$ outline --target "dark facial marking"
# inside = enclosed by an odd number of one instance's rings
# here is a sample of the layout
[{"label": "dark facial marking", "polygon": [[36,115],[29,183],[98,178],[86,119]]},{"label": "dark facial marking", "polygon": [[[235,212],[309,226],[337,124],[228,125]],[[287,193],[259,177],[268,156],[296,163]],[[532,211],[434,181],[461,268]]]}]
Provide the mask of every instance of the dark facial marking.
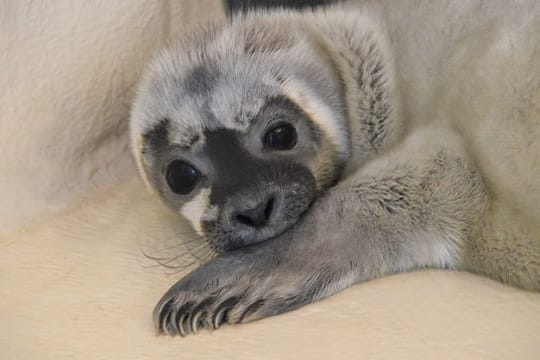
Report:
[{"label": "dark facial marking", "polygon": [[202,66],[198,66],[191,71],[186,77],[184,81],[184,86],[187,92],[191,95],[205,95],[210,93],[215,85],[218,79],[218,72],[207,67]]},{"label": "dark facial marking", "polygon": [[200,140],[200,138],[199,134],[195,134],[190,140],[189,145],[190,148],[196,143]]},{"label": "dark facial marking", "polygon": [[[205,132],[206,141],[203,151],[212,162],[215,173],[211,176],[212,189],[209,203],[219,206],[221,212],[216,221],[203,222],[203,226],[208,234],[211,245],[218,252],[227,251],[265,240],[283,231],[296,222],[307,209],[315,195],[315,180],[309,170],[301,164],[283,159],[268,159],[254,155],[247,150],[242,143],[242,134],[228,128]],[[257,218],[253,214],[264,214],[265,218],[264,222],[256,223]],[[251,221],[240,221],[248,217]]]},{"label": "dark facial marking", "polygon": [[263,160],[257,159],[247,152],[239,142],[240,133],[227,129],[219,129],[205,133],[206,142],[204,150],[212,160],[217,174],[211,197],[211,203],[220,203],[224,201],[227,194],[233,193],[252,184],[264,168],[264,164]]},{"label": "dark facial marking", "polygon": [[152,129],[143,134],[143,152],[147,152],[147,148],[151,148],[153,152],[169,145],[169,141],[168,138],[170,121],[166,117],[157,123]]},{"label": "dark facial marking", "polygon": [[[143,134],[143,144],[142,153],[148,153],[150,149],[150,151],[155,153],[160,151],[166,149],[172,145],[169,140],[170,124],[170,119],[164,118],[157,123],[154,127]],[[196,143],[200,140],[200,134],[194,134],[189,140],[187,144],[181,146],[184,150],[188,150]]]}]

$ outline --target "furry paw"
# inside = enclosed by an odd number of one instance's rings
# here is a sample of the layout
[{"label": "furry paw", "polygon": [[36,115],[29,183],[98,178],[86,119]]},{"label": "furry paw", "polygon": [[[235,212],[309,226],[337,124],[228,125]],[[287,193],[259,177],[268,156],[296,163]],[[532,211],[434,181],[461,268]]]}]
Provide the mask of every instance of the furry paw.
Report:
[{"label": "furry paw", "polygon": [[154,309],[153,318],[158,333],[186,336],[203,328],[217,329],[224,323],[235,324],[254,320],[292,310],[313,301],[321,285],[318,281],[313,281],[313,274],[288,273],[283,267],[276,268],[268,258],[255,261],[249,258],[229,257],[218,258],[199,268],[177,283],[163,296]]}]

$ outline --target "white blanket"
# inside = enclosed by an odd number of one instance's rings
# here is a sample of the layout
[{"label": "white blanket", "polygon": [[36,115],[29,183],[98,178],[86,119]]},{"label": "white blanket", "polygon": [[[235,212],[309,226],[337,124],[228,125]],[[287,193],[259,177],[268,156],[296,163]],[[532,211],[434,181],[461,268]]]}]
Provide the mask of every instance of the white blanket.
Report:
[{"label": "white blanket", "polygon": [[150,311],[163,292],[183,274],[168,275],[142,254],[182,253],[181,248],[164,249],[190,229],[156,199],[146,193],[135,172],[127,144],[126,125],[133,88],[141,67],[153,50],[205,18],[223,16],[220,0],[146,1],[142,0],[37,2],[29,0],[0,0],[0,359],[159,359],[174,358],[197,359],[365,358],[396,359],[421,358],[450,359],[538,359],[540,355],[540,295],[515,289],[468,273],[427,271],[398,275],[355,286],[331,298],[285,315],[184,338],[156,337],[151,321]]}]

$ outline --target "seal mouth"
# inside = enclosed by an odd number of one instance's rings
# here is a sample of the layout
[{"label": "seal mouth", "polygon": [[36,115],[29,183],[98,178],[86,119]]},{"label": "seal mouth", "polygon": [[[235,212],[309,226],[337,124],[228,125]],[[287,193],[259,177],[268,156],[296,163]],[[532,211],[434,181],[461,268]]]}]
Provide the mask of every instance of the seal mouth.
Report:
[{"label": "seal mouth", "polygon": [[221,254],[264,242],[280,235],[287,231],[298,223],[309,210],[315,198],[314,194],[307,192],[301,196],[296,195],[295,200],[289,199],[277,200],[270,201],[266,206],[264,213],[275,212],[280,213],[272,219],[272,223],[263,227],[247,226],[243,229],[233,229],[227,226],[227,222],[220,221],[220,220],[203,223],[203,228],[206,234],[205,238],[212,250]]}]

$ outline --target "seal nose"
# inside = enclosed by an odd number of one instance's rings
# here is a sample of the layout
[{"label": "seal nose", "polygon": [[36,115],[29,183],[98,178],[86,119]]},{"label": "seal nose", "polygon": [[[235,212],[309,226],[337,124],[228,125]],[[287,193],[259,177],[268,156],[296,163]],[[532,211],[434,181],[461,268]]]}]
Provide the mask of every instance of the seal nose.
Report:
[{"label": "seal nose", "polygon": [[233,221],[234,223],[253,228],[261,228],[265,226],[269,221],[272,216],[274,210],[275,202],[275,196],[269,196],[266,200],[261,202],[252,208],[240,210],[233,213]]}]

